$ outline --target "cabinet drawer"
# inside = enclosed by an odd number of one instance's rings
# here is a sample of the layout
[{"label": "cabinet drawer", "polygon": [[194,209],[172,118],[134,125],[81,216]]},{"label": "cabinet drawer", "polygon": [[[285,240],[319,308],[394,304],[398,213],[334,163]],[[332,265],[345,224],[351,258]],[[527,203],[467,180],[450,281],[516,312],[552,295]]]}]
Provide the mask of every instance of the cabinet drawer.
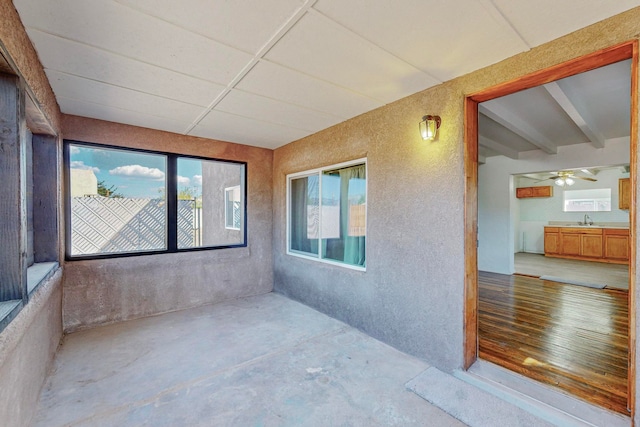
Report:
[{"label": "cabinet drawer", "polygon": [[599,228],[584,228],[580,227],[572,228],[564,228],[564,226],[561,230],[561,233],[580,234],[589,234],[600,235],[603,233],[603,229]]},{"label": "cabinet drawer", "polygon": [[604,234],[609,235],[619,235],[628,236],[629,234],[629,229],[604,229]]}]

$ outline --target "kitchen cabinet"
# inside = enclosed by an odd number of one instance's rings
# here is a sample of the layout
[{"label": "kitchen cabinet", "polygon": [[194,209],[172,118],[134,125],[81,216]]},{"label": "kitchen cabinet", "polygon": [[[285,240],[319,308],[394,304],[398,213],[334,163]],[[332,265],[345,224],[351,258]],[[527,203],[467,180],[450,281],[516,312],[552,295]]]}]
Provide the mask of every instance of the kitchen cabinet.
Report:
[{"label": "kitchen cabinet", "polygon": [[[572,255],[577,256],[581,255],[581,238],[580,240],[581,235],[576,232],[562,231],[561,229],[560,235],[560,239],[561,245],[560,250],[560,254],[565,255]],[[562,230],[568,230],[567,228]]]},{"label": "kitchen cabinet", "polygon": [[618,196],[619,204],[619,209],[624,210],[629,210],[630,208],[631,189],[630,188],[630,178],[620,178],[619,181],[619,186],[618,190],[619,190]]},{"label": "kitchen cabinet", "polygon": [[629,229],[613,229],[597,227],[545,227],[544,240],[545,256],[553,257],[625,264],[629,262]]},{"label": "kitchen cabinet", "polygon": [[553,186],[537,186],[535,187],[522,187],[516,189],[516,197],[519,198],[548,197],[553,197]]},{"label": "kitchen cabinet", "polygon": [[544,250],[545,254],[558,254],[560,251],[560,245],[559,228],[545,227],[544,238]]},{"label": "kitchen cabinet", "polygon": [[604,256],[608,259],[629,261],[630,245],[629,230],[615,229],[604,229]]},{"label": "kitchen cabinet", "polygon": [[601,258],[603,255],[603,238],[602,234],[598,235],[580,234],[580,256],[586,257]]}]

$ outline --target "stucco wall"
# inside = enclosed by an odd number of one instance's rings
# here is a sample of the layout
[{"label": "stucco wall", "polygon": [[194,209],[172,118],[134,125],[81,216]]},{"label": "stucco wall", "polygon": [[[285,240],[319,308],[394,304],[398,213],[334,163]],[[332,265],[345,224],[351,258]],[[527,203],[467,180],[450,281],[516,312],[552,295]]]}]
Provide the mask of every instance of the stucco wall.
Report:
[{"label": "stucco wall", "polygon": [[272,155],[271,150],[180,135],[91,119],[64,115],[63,120],[63,134],[66,139],[131,147],[247,162],[247,196],[248,216],[247,225],[248,247],[98,260],[70,261],[64,263],[65,268],[63,309],[64,327],[67,332],[96,325],[136,318],[246,296],[270,292],[272,288]]},{"label": "stucco wall", "polygon": [[[400,349],[427,360],[435,366],[449,371],[463,366],[464,264],[464,231],[463,102],[466,95],[588,53],[637,37],[639,29],[640,9],[635,9],[491,66],[416,94],[276,150],[274,156],[274,289],[344,321]],[[286,174],[366,156],[368,160],[368,204],[367,271],[363,273],[318,263],[286,255]],[[424,114],[439,114],[443,119],[437,142],[422,142],[416,125]]]},{"label": "stucco wall", "polygon": [[36,98],[35,100],[41,107],[44,114],[56,132],[60,129],[60,123],[61,115],[60,110],[44,70],[20,20],[19,16],[11,0],[0,0],[0,44],[9,55],[11,60],[17,67],[20,73]]},{"label": "stucco wall", "polygon": [[29,426],[45,379],[62,336],[61,302],[62,294],[62,272],[60,268],[49,280],[43,283],[30,297],[30,301],[0,335],[0,412],[3,426],[10,427]]}]

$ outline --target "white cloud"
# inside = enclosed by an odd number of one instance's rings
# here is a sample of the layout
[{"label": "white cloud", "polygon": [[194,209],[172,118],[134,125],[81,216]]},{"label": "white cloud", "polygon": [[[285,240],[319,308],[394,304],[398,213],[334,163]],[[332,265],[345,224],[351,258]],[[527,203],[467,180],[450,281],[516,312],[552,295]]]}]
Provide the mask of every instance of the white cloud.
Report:
[{"label": "white cloud", "polygon": [[99,168],[88,165],[85,165],[83,161],[72,161],[70,164],[70,168],[73,169],[90,170],[96,173],[100,172]]},{"label": "white cloud", "polygon": [[70,154],[79,154],[80,152],[81,151],[79,147],[73,146],[71,145],[69,146],[70,150]]},{"label": "white cloud", "polygon": [[182,186],[189,186],[190,182],[190,180],[188,177],[180,176],[178,174],[177,180],[178,184]]},{"label": "white cloud", "polygon": [[141,178],[160,179],[164,179],[165,175],[162,171],[156,168],[149,168],[144,166],[138,165],[126,165],[124,166],[120,166],[109,171],[111,175],[125,176]]},{"label": "white cloud", "polygon": [[193,178],[194,185],[198,186],[202,186],[202,175],[194,175]]}]

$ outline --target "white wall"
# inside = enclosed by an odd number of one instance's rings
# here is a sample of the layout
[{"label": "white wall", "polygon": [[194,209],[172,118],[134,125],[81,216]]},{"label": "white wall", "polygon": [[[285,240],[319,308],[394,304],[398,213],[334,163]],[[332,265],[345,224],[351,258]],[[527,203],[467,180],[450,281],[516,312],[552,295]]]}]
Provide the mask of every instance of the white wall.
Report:
[{"label": "white wall", "polygon": [[[556,219],[539,220],[537,224],[528,224],[521,229],[518,224],[523,215],[529,215],[522,205],[518,206],[518,199],[515,198],[514,174],[542,172],[562,169],[592,167],[624,164],[629,162],[629,138],[619,138],[606,141],[605,148],[595,149],[589,144],[580,144],[558,148],[558,154],[548,155],[539,150],[521,153],[518,161],[502,156],[488,157],[485,164],[479,165],[478,176],[478,235],[479,239],[478,256],[478,266],[479,270],[508,274],[514,274],[513,254],[521,248],[521,241],[514,238],[523,231],[531,233],[531,226],[535,230],[541,223]],[[605,220],[595,215],[591,216],[595,222],[628,221],[628,213],[624,219],[615,219]],[[527,247],[539,244],[537,236],[531,235],[527,240]],[[563,213],[570,221],[581,216],[580,214]],[[616,198],[611,203],[617,206],[617,180],[615,187]],[[565,220],[564,215],[556,220]]]}]

